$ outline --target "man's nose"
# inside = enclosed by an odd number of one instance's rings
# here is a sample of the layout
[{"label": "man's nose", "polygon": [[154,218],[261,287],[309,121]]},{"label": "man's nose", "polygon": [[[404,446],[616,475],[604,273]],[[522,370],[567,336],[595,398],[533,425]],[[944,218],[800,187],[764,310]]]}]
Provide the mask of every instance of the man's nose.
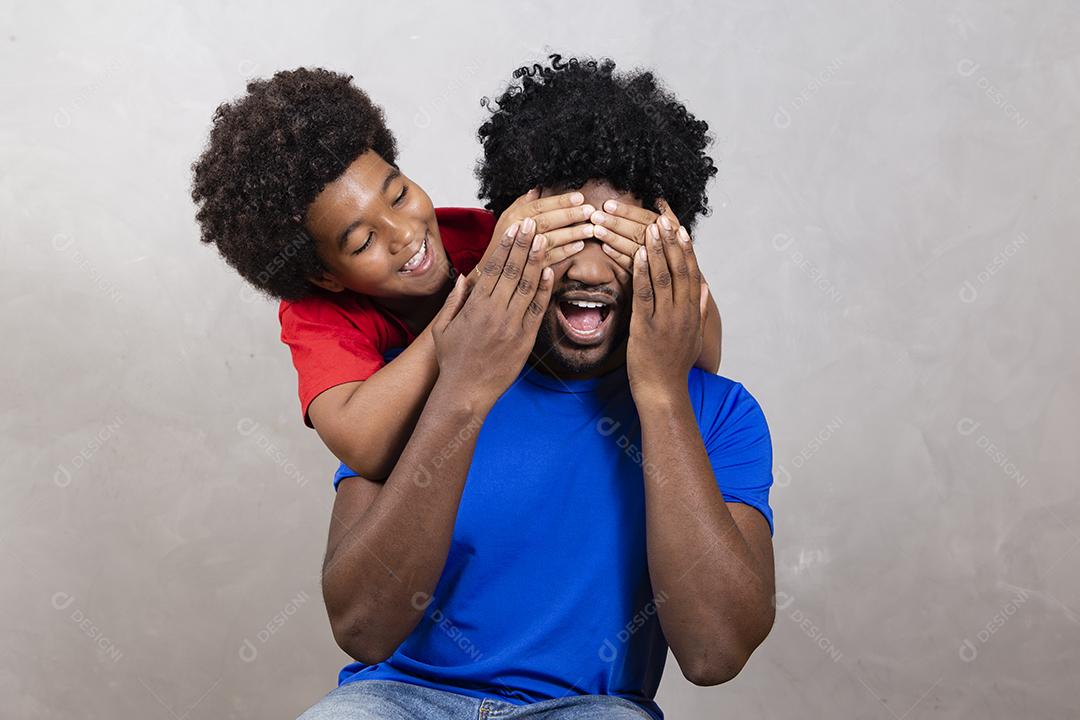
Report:
[{"label": "man's nose", "polygon": [[616,264],[602,249],[601,242],[594,240],[587,240],[583,249],[570,257],[570,264],[565,275],[566,278],[588,285],[600,285],[617,283],[617,277],[615,272]]}]

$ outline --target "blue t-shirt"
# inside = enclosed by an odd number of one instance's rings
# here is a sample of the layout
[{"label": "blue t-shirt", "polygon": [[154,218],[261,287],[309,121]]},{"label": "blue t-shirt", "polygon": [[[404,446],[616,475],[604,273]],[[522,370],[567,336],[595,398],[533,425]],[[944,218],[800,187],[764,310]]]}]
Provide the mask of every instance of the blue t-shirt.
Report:
[{"label": "blue t-shirt", "polygon": [[[664,717],[654,700],[669,649],[660,626],[648,574],[640,424],[623,367],[602,377],[582,380],[559,380],[528,368],[498,400],[483,423],[463,491],[447,561],[432,598],[416,628],[386,661],[371,665],[352,663],[340,671],[339,684],[367,679],[397,680],[480,698],[491,697],[518,705],[574,694],[610,694],[636,702],[657,719]],[[688,376],[689,394],[718,485],[727,501],[745,503],[759,510],[774,528],[768,497],[772,479],[772,448],[766,420],[756,400],[738,383],[694,368]],[[342,464],[333,483],[358,475]]]}]

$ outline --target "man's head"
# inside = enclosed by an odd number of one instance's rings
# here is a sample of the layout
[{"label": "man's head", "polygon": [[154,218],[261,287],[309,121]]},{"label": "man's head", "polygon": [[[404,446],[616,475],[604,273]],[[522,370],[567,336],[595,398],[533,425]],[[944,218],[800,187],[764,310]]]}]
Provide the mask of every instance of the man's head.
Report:
[{"label": "man's head", "polygon": [[396,144],[379,107],[345,75],[321,69],[300,69],[276,73],[271,79],[249,82],[246,96],[216,108],[208,145],[194,166],[193,196],[204,242],[215,244],[226,261],[255,286],[276,298],[299,299],[318,287],[335,292],[345,289],[385,298],[431,295],[448,282],[446,262],[430,197],[396,168]]},{"label": "man's head", "polygon": [[[615,75],[613,61],[565,59],[553,54],[548,66],[523,67],[514,72],[515,83],[492,104],[492,115],[478,130],[484,153],[476,171],[485,205],[497,215],[531,187],[540,186],[547,195],[579,188],[586,196],[585,202],[601,209],[609,199],[658,211],[657,200],[664,199],[682,224],[691,230],[698,216],[708,212],[707,182],[718,170],[705,152],[711,140],[706,122],[697,120],[647,70]],[[629,326],[632,278],[592,240],[583,250],[556,265],[552,301],[538,334],[535,353],[543,365],[559,375],[594,375],[622,363]]]}]

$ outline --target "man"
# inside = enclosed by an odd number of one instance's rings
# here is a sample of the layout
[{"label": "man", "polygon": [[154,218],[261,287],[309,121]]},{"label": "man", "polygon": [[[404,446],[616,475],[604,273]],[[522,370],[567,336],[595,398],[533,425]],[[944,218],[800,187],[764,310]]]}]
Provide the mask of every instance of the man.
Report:
[{"label": "man", "polygon": [[[644,73],[616,77],[612,64],[554,60],[500,98],[496,112],[480,131],[486,155],[478,170],[482,192],[494,212],[520,186],[542,185],[546,194],[576,186],[600,212],[589,220],[628,242],[621,256],[594,239],[578,253],[541,272],[544,245],[533,222],[518,223],[469,281],[460,281],[432,325],[440,374],[399,461],[383,485],[340,469],[324,573],[324,595],[336,640],[357,662],[341,670],[340,686],[302,716],[306,718],[663,718],[654,700],[669,645],[687,679],[710,686],[733,678],[771,629],[773,584],[770,438],[762,411],[741,384],[691,368],[700,351],[701,277],[687,228],[705,207],[704,184],[716,169],[704,154],[708,130]],[[654,213],[664,197],[673,212]]]}]

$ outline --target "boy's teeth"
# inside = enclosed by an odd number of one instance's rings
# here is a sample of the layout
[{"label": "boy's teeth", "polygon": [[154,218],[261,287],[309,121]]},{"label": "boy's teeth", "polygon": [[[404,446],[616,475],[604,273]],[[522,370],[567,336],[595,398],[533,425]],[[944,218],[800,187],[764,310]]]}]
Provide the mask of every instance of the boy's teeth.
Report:
[{"label": "boy's teeth", "polygon": [[603,307],[605,304],[597,302],[592,302],[576,300],[570,300],[566,303],[574,305],[578,307],[587,308],[596,308]]},{"label": "boy's teeth", "polygon": [[402,269],[407,270],[413,269],[420,264],[424,257],[426,250],[426,238],[417,252],[403,265]]}]

